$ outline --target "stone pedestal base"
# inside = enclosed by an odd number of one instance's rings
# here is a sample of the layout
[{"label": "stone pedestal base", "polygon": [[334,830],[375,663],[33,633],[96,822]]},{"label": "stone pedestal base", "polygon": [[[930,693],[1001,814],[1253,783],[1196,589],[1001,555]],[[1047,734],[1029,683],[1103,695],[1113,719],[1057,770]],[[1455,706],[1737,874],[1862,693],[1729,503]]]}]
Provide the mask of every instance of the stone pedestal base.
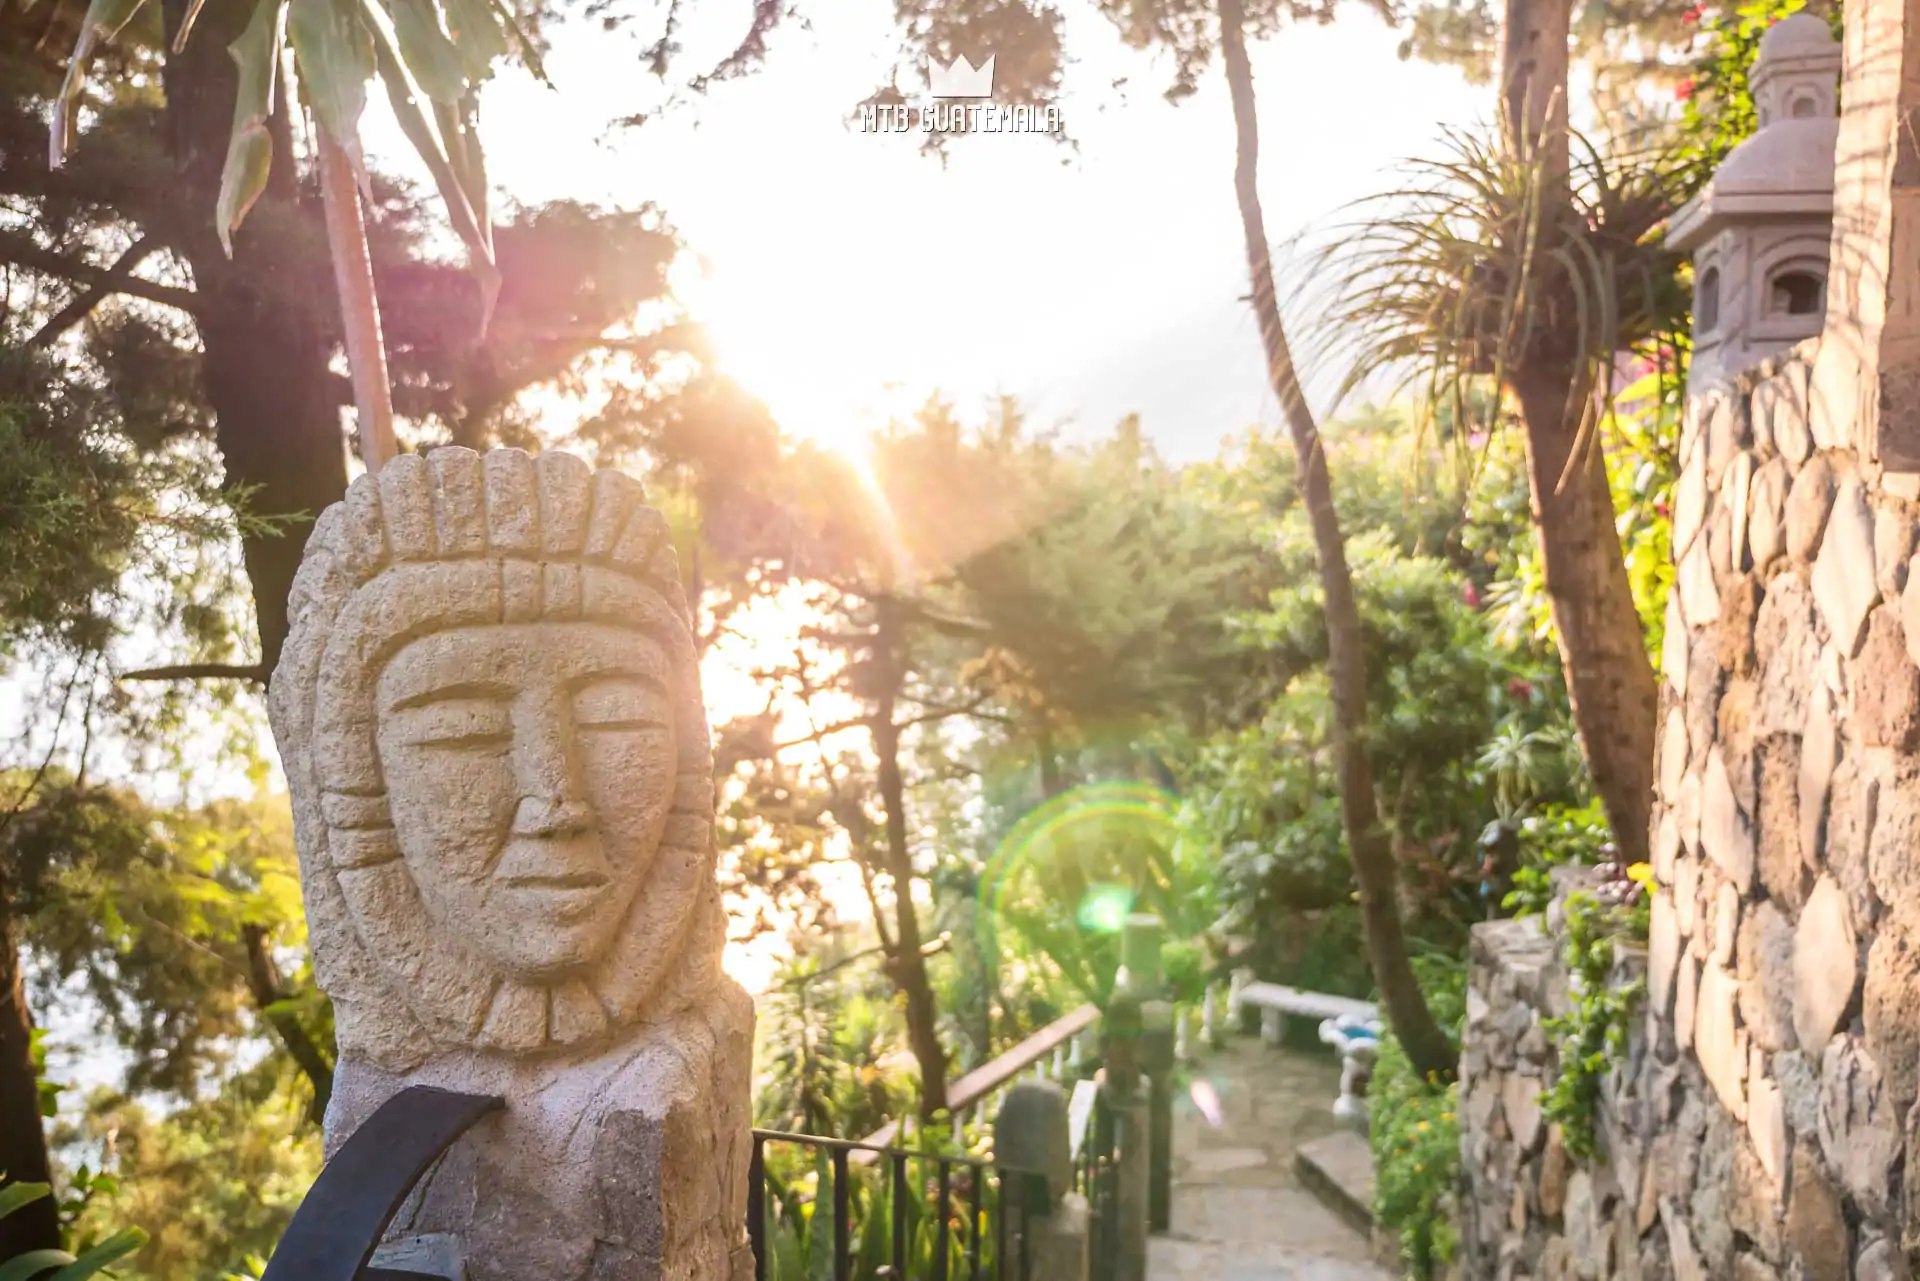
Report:
[{"label": "stone pedestal base", "polygon": [[748,1281],[753,1262],[745,1233],[753,1012],[749,997],[731,981],[722,981],[697,1010],[636,1028],[630,1036],[599,1054],[566,1061],[512,1059],[469,1051],[442,1053],[410,1073],[396,1074],[351,1058],[340,1065],[326,1122],[328,1156],[385,1100],[412,1083],[503,1097],[507,1106],[462,1137],[421,1181],[393,1223],[379,1256],[382,1264],[475,1281]]}]

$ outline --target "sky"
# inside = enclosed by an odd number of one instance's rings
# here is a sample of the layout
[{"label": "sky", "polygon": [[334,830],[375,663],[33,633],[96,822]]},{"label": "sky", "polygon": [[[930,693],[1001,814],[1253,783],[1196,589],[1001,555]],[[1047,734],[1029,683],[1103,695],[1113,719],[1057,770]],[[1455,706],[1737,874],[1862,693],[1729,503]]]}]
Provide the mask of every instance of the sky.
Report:
[{"label": "sky", "polygon": [[[835,0],[812,6],[811,29],[781,28],[761,71],[659,112],[638,128],[608,128],[615,118],[659,109],[665,93],[643,65],[640,46],[654,31],[610,35],[580,23],[551,29],[550,90],[516,68],[488,87],[482,124],[492,178],[511,198],[530,203],[560,198],[661,206],[706,270],[678,273],[683,293],[717,337],[721,366],[766,402],[787,428],[831,442],[853,439],[938,388],[968,407],[999,391],[1018,394],[1039,420],[1099,431],[1133,411],[1165,455],[1178,462],[1214,455],[1223,436],[1277,419],[1245,293],[1244,251],[1233,194],[1233,122],[1219,75],[1177,108],[1160,97],[1171,76],[1166,61],[1125,48],[1091,4],[1067,6],[1070,65],[1059,112],[1078,152],[1038,135],[982,134],[958,140],[946,165],[919,152],[919,133],[861,133],[852,106],[888,78],[898,47],[889,0]],[[1276,240],[1337,222],[1342,205],[1390,186],[1395,162],[1432,151],[1441,127],[1487,120],[1492,96],[1448,69],[1398,61],[1396,33],[1357,5],[1332,26],[1291,28],[1253,51],[1262,130],[1261,196]],[[683,76],[706,69],[745,29],[750,0],[702,0],[684,31]],[[369,149],[401,162],[405,146],[388,119],[368,125]],[[1329,389],[1344,370],[1310,370],[1309,388]],[[925,86],[915,65],[898,82],[915,99]]]},{"label": "sky", "polygon": [[[1133,412],[1165,457],[1181,462],[1212,456],[1226,436],[1278,421],[1246,295],[1244,251],[1233,194],[1234,128],[1218,74],[1177,108],[1160,97],[1171,76],[1165,62],[1124,48],[1091,4],[1067,5],[1070,64],[1059,113],[1078,150],[1035,136],[997,134],[958,139],[946,165],[920,153],[918,133],[862,134],[853,106],[888,78],[898,49],[889,0],[812,0],[809,26],[780,29],[762,70],[661,112],[665,90],[645,69],[639,46],[656,32],[612,36],[585,22],[550,29],[549,89],[519,69],[505,69],[486,93],[482,126],[491,178],[510,203],[567,199],[662,207],[690,251],[675,284],[714,336],[722,369],[765,400],[786,429],[845,445],[939,389],[967,409],[1000,392],[1019,395],[1037,421],[1095,433]],[[1358,5],[1331,26],[1291,28],[1252,51],[1262,134],[1261,195],[1277,242],[1338,222],[1342,205],[1391,186],[1396,162],[1432,151],[1442,126],[1484,123],[1493,101],[1454,71],[1397,60],[1397,35]],[[746,26],[751,0],[699,0],[685,27],[681,74],[697,74],[730,49]],[[720,652],[705,675],[714,721],[756,709],[763,696],[745,674],[759,654]],[[363,132],[378,165],[425,178],[377,94]],[[23,710],[16,684],[0,681],[0,726],[18,728]],[[750,984],[773,959],[759,948],[729,963]],[[1344,370],[1307,370],[1308,391],[1326,391]],[[911,67],[899,86],[917,100],[922,69]],[[640,111],[653,117],[637,130],[610,124]],[[1311,320],[1289,316],[1297,337]]]}]

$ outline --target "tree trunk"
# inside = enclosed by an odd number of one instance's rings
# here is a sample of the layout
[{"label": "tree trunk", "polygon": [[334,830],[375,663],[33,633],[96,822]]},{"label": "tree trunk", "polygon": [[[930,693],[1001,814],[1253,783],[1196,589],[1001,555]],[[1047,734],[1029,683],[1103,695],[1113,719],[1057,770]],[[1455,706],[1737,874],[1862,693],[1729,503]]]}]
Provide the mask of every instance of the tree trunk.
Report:
[{"label": "tree trunk", "polygon": [[[1572,712],[1615,841],[1626,863],[1646,860],[1651,818],[1658,692],[1619,540],[1603,451],[1596,440],[1583,441],[1568,409],[1570,387],[1577,405],[1587,400],[1584,376],[1525,368],[1510,378],[1525,424],[1534,521]],[[1585,451],[1568,472],[1575,447]]]},{"label": "tree trunk", "polygon": [[[21,927],[12,910],[11,890],[5,870],[0,868],[0,1187],[15,1182],[51,1182],[49,1155],[38,1102],[37,1080],[31,1053],[31,1023],[20,962]],[[0,1262],[31,1250],[57,1248],[60,1244],[60,1227],[55,1199],[46,1197],[0,1220]]]},{"label": "tree trunk", "polygon": [[281,1006],[288,998],[264,928],[256,924],[245,924],[242,931],[249,962],[249,986],[256,1004],[281,1039],[290,1056],[308,1079],[313,1092],[308,1111],[310,1121],[317,1125],[323,1124],[333,1085],[332,1046],[324,1051],[302,1024],[296,1013]]},{"label": "tree trunk", "polygon": [[1457,1058],[1452,1042],[1434,1019],[1411,968],[1404,933],[1395,898],[1396,869],[1387,833],[1379,821],[1366,742],[1367,706],[1365,660],[1359,614],[1321,439],[1299,384],[1278,307],[1263,211],[1257,191],[1258,141],[1256,105],[1245,40],[1242,0],[1220,0],[1223,56],[1235,120],[1237,140],[1236,188],[1252,285],[1252,295],[1272,386],[1293,439],[1300,486],[1315,537],[1329,647],[1328,668],[1334,706],[1334,734],[1343,817],[1372,971],[1394,1031],[1414,1068],[1423,1076],[1452,1074]]},{"label": "tree trunk", "polygon": [[[1629,583],[1598,432],[1580,433],[1582,415],[1591,415],[1593,357],[1608,371],[1610,353],[1527,353],[1508,376],[1525,425],[1532,499],[1531,507],[1572,713],[1616,844],[1628,863],[1647,858],[1653,782],[1658,692]],[[1501,79],[1509,147],[1537,159],[1541,218],[1557,226],[1569,204],[1567,105],[1571,0],[1507,0],[1502,47]]]},{"label": "tree trunk", "polygon": [[[191,266],[202,307],[198,322],[206,393],[216,416],[216,438],[229,484],[247,489],[246,506],[253,515],[283,522],[278,530],[243,535],[243,559],[252,588],[264,670],[271,672],[287,634],[287,598],[312,522],[324,507],[341,498],[346,486],[346,452],[334,377],[329,368],[333,347],[326,308],[332,293],[312,249],[323,237],[310,203],[299,200],[283,94],[274,124],[276,154],[268,189],[228,259],[216,239],[213,216],[232,118],[236,70],[227,50],[253,9],[244,0],[208,0],[183,53],[168,55],[164,76],[171,150],[188,194],[181,204],[197,212],[186,225],[166,229]],[[165,0],[166,31],[170,42],[188,6],[188,0]],[[311,235],[293,234],[303,224]]]},{"label": "tree trunk", "polygon": [[397,453],[391,388],[366,229],[351,163],[344,149],[322,129],[318,130],[319,169],[329,247],[356,406],[360,454],[369,473],[376,472]]},{"label": "tree trunk", "polygon": [[902,624],[894,599],[883,594],[874,601],[877,615],[874,650],[878,689],[875,714],[871,724],[879,788],[885,815],[885,834],[888,870],[893,881],[895,914],[895,952],[887,961],[896,987],[904,1001],[909,1043],[921,1070],[920,1118],[928,1122],[947,1109],[947,1056],[938,1036],[937,1007],[922,951],[922,937],[912,894],[915,879],[908,840],[903,777],[899,763],[900,731],[895,719],[897,697],[904,670]]}]

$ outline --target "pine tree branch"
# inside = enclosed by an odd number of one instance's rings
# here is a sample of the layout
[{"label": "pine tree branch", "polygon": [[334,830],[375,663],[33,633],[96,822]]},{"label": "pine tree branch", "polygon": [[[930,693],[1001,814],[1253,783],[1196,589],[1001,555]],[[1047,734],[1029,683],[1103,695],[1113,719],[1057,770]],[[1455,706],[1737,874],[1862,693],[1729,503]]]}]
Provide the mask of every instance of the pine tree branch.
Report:
[{"label": "pine tree branch", "polygon": [[17,265],[64,279],[79,285],[103,288],[110,292],[136,297],[198,315],[201,301],[195,291],[155,283],[121,272],[81,261],[41,247],[24,235],[0,232],[0,263]]},{"label": "pine tree branch", "polygon": [[108,278],[86,288],[38,329],[27,341],[26,348],[33,349],[47,346],[85,318],[109,294],[117,289],[110,281],[130,280],[132,270],[159,248],[161,243],[149,236],[141,236],[108,268]]},{"label": "pine tree branch", "polygon": [[202,664],[186,664],[142,669],[121,674],[117,679],[148,681],[202,679],[242,679],[266,682],[269,674],[262,665]]}]

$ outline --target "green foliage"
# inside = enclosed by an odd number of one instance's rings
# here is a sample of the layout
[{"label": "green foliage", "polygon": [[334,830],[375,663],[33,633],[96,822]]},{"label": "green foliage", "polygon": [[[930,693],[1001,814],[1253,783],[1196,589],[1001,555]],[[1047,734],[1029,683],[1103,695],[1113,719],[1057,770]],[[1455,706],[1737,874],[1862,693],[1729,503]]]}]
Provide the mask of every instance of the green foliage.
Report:
[{"label": "green foliage", "polygon": [[[1414,1072],[1396,1038],[1385,1035],[1368,1089],[1371,1146],[1376,1176],[1374,1212],[1377,1224],[1396,1235],[1407,1276],[1422,1281],[1438,1275],[1455,1255],[1459,1235],[1449,1213],[1459,1176],[1458,1080],[1422,1079]],[[1463,962],[1443,955],[1416,959],[1416,973],[1437,1020],[1457,1034],[1465,1012],[1466,969]]]},{"label": "green foliage", "polygon": [[[118,1228],[97,1241],[84,1237],[67,1241],[67,1248],[34,1250],[0,1262],[0,1281],[85,1281],[140,1250],[149,1238],[141,1228]],[[49,1184],[20,1182],[0,1188],[0,1218],[54,1194]],[[117,1190],[117,1184],[107,1175],[90,1175],[83,1166],[74,1183],[83,1202],[95,1190]]]},{"label": "green foliage", "polygon": [[1552,899],[1551,869],[1562,866],[1592,866],[1601,863],[1611,851],[1611,835],[1601,804],[1596,799],[1579,808],[1552,806],[1524,820],[1520,827],[1521,864],[1513,879],[1513,887],[1501,904],[1512,915],[1521,917],[1543,913]]},{"label": "green foliage", "polygon": [[1568,1152],[1579,1160],[1596,1156],[1596,1113],[1607,1074],[1625,1053],[1632,1014],[1645,990],[1643,980],[1617,986],[1613,980],[1617,941],[1624,937],[1632,941],[1645,941],[1646,909],[1611,905],[1587,890],[1569,894],[1565,904],[1563,957],[1570,977],[1570,1013],[1545,1021],[1544,1030],[1554,1039],[1560,1072],[1541,1098],[1543,1120],[1562,1127]]},{"label": "green foliage", "polygon": [[872,952],[849,954],[817,949],[791,958],[756,1004],[759,1046],[756,1123],[792,1132],[851,1137],[869,1134],[894,1115],[916,1086],[911,1059],[898,1052],[902,1023],[889,986],[875,971]]},{"label": "green foliage", "polygon": [[1686,157],[1693,166],[1693,181],[1704,184],[1732,149],[1754,132],[1758,124],[1748,78],[1765,31],[1780,19],[1806,10],[1827,21],[1836,39],[1841,37],[1842,6],[1834,0],[1742,0],[1708,11],[1705,2],[1688,9],[1688,18],[1699,23],[1691,78],[1682,84],[1681,130],[1687,141]]},{"label": "green foliage", "polygon": [[[1446,454],[1426,446],[1401,416],[1373,414],[1330,433],[1353,563],[1368,663],[1371,742],[1376,785],[1402,867],[1412,933],[1453,949],[1464,945],[1464,926],[1485,913],[1482,836],[1492,820],[1517,822],[1528,806],[1579,796],[1577,760],[1551,658],[1532,649],[1502,646],[1480,610],[1476,577],[1500,572],[1508,541],[1490,558],[1475,553],[1457,534],[1466,496]],[[1245,521],[1266,552],[1267,607],[1230,614],[1229,621],[1253,662],[1249,688],[1265,700],[1185,748],[1183,825],[1191,843],[1218,850],[1214,881],[1221,931],[1251,943],[1250,964],[1264,976],[1361,996],[1370,989],[1341,822],[1311,534],[1279,470],[1288,460],[1257,442],[1212,480],[1223,518]],[[1243,495],[1263,482],[1279,495],[1260,507]],[[1522,523],[1525,519],[1525,476],[1513,475]]]},{"label": "green foliage", "polygon": [[271,1056],[257,1066],[229,1077],[205,1097],[163,1113],[115,1091],[96,1091],[81,1114],[54,1131],[58,1151],[93,1151],[112,1164],[112,1180],[104,1185],[94,1176],[92,1194],[74,1220],[76,1230],[101,1237],[120,1221],[145,1224],[152,1235],[146,1247],[123,1271],[130,1281],[167,1281],[179,1277],[211,1277],[245,1268],[247,1255],[267,1256],[321,1168],[320,1135],[307,1118],[306,1084],[282,1057]]}]

